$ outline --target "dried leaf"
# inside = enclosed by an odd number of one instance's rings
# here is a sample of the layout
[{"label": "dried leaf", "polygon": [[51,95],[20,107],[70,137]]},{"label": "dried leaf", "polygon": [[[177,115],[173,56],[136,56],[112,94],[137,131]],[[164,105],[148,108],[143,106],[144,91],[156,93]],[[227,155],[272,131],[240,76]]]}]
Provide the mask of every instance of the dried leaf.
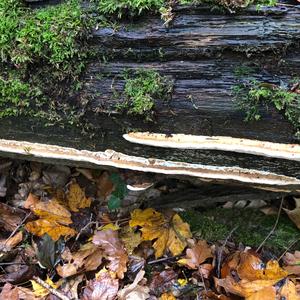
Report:
[{"label": "dried leaf", "polygon": [[9,251],[19,244],[22,241],[23,237],[23,233],[20,231],[16,233],[16,234],[11,237],[7,239],[3,240],[0,241],[0,251]]},{"label": "dried leaf", "polygon": [[281,279],[286,277],[289,274],[280,267],[278,262],[274,260],[270,260],[265,266],[259,258],[249,252],[240,252],[240,260],[239,264],[237,268],[237,273],[241,279],[245,279],[249,281],[260,280],[272,280],[274,279],[278,281]]},{"label": "dried leaf", "polygon": [[131,227],[127,226],[123,227],[122,226],[120,233],[120,237],[124,244],[128,254],[131,255],[136,247],[141,243],[141,234],[138,232],[134,232],[134,231]]},{"label": "dried leaf", "polygon": [[41,237],[45,234],[47,234],[55,241],[57,241],[61,236],[65,236],[65,238],[71,237],[75,235],[76,231],[73,229],[69,227],[61,225],[53,221],[51,222],[45,219],[41,219],[34,221],[30,222],[25,225],[26,230],[32,233],[33,234]]},{"label": "dried leaf", "polygon": [[38,299],[30,289],[22,287],[14,286],[12,284],[8,283],[6,283],[2,289],[1,293],[0,294],[0,300],[36,300]]},{"label": "dried leaf", "polygon": [[118,237],[118,233],[113,230],[109,229],[104,231],[99,231],[94,235],[93,240],[94,244],[99,246],[103,249],[107,259],[110,261],[108,268],[111,271],[117,274],[117,277],[121,279],[124,277],[124,273],[128,270],[127,269],[126,265],[128,261],[128,256],[126,252],[122,243]]},{"label": "dried leaf", "polygon": [[91,203],[91,198],[87,198],[85,195],[85,193],[77,183],[72,183],[69,187],[69,191],[66,197],[68,205],[71,211],[76,212],[78,212],[80,208],[85,208],[90,207]]},{"label": "dried leaf", "polygon": [[[249,281],[244,279],[237,282],[230,276],[227,277],[223,279],[216,279],[216,281],[217,285],[223,287],[227,292],[243,297],[247,298],[260,291],[261,291],[266,288],[271,287],[276,283],[279,281],[274,279],[272,280],[261,280]],[[263,299],[265,298],[261,298],[259,299]]]},{"label": "dried leaf", "polygon": [[150,284],[150,288],[151,292],[152,293],[158,296],[159,295],[166,292],[170,291],[170,290],[173,286],[177,284],[177,278],[178,276],[173,269],[168,269],[161,272],[155,272],[152,276]]},{"label": "dried leaf", "polygon": [[90,271],[95,270],[101,265],[103,256],[103,250],[99,248],[99,247],[92,243],[87,243],[80,248],[75,254],[72,254],[67,250],[63,253],[62,258],[68,262],[63,265],[59,265],[56,269],[58,274],[62,277],[68,277],[78,273],[82,271]]},{"label": "dried leaf", "polygon": [[118,299],[121,300],[145,300],[149,297],[149,293],[150,289],[147,286],[139,284],[144,280],[144,276],[145,272],[144,270],[140,270],[136,276],[136,277],[133,283],[125,286],[123,289],[118,292]]},{"label": "dried leaf", "polygon": [[186,257],[182,259],[178,260],[178,263],[186,266],[192,269],[198,269],[199,266],[207,259],[213,257],[211,249],[207,242],[203,240],[199,240],[193,247],[186,250]]},{"label": "dried leaf", "polygon": [[0,222],[0,227],[9,232],[11,232],[21,224],[22,220],[25,216],[25,214],[22,210],[14,208],[10,206],[0,202],[0,217],[1,215]]},{"label": "dried leaf", "polygon": [[300,251],[295,251],[294,254],[287,252],[283,258],[283,260],[285,264],[284,269],[290,274],[300,275]]},{"label": "dried leaf", "polygon": [[30,192],[25,202],[24,203],[24,208],[29,209],[34,208],[34,207],[40,200],[38,199],[40,198],[35,195],[31,193]]},{"label": "dried leaf", "polygon": [[107,172],[103,172],[97,181],[97,187],[98,191],[97,194],[104,199],[106,199],[112,192],[114,188],[114,185],[110,178],[110,176]]},{"label": "dried leaf", "polygon": [[295,284],[290,280],[287,280],[285,284],[282,287],[279,292],[279,299],[295,300],[299,300],[300,299],[300,295],[297,292]]},{"label": "dried leaf", "polygon": [[159,299],[162,300],[176,300],[176,297],[170,292],[166,293],[163,293]]},{"label": "dried leaf", "polygon": [[[44,297],[48,295],[49,294],[49,290],[48,290],[39,284],[34,280],[30,280],[31,282],[35,297]],[[47,278],[45,282],[50,286],[55,289],[56,289],[60,286],[56,284],[48,277]]]},{"label": "dried leaf", "polygon": [[183,222],[179,215],[175,214],[170,220],[166,220],[164,216],[160,213],[156,211],[151,208],[148,208],[143,211],[139,209],[134,210],[131,215],[131,219],[129,223],[130,227],[141,226],[142,238],[145,241],[149,240],[150,241],[156,239],[152,247],[155,249],[155,254],[156,258],[161,257],[168,249],[175,256],[181,254],[187,244],[186,239],[190,238],[192,235],[188,224]]},{"label": "dried leaf", "polygon": [[287,214],[288,216],[295,225],[300,229],[300,198],[294,198],[295,202],[295,208],[296,209],[290,210],[284,208],[284,210]]},{"label": "dried leaf", "polygon": [[113,278],[112,274],[104,269],[105,270],[102,270],[97,274],[96,279],[89,281],[86,287],[83,292],[82,300],[112,300],[116,297],[119,287],[118,279]]}]

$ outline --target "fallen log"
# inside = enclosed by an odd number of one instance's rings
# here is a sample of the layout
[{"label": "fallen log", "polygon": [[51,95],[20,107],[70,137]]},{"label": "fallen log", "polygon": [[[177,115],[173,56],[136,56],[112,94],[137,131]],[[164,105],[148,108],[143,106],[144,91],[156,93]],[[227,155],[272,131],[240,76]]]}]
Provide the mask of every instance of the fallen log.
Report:
[{"label": "fallen log", "polygon": [[[87,162],[94,167],[112,166],[150,172],[158,172],[175,175],[195,176],[208,180],[225,180],[250,184],[257,186],[280,186],[280,190],[297,192],[299,188],[300,162],[281,155],[265,155],[268,150],[259,147],[255,152],[227,147],[187,149],[189,147],[159,148],[155,144],[147,146],[143,141],[139,146],[124,139],[123,135],[133,131],[162,133],[167,135],[180,134],[190,134],[198,136],[223,136],[284,144],[280,146],[293,154],[294,144],[299,142],[295,136],[295,129],[285,118],[283,114],[271,106],[260,108],[261,120],[254,122],[244,122],[245,115],[237,108],[232,90],[243,79],[236,77],[237,69],[242,66],[250,66],[254,70],[251,76],[258,81],[275,85],[288,82],[300,74],[300,53],[298,45],[300,38],[300,10],[296,6],[292,7],[279,6],[275,8],[269,8],[258,12],[252,8],[243,11],[235,15],[213,14],[207,9],[181,7],[174,9],[175,17],[169,28],[165,28],[159,16],[146,16],[137,20],[121,22],[117,30],[108,27],[95,30],[90,45],[98,54],[99,59],[91,62],[84,75],[83,88],[74,101],[90,126],[84,136],[79,128],[45,127],[42,122],[24,117],[1,119],[0,138],[61,146],[104,153],[108,148],[123,154],[105,154],[105,160]],[[151,121],[147,121],[143,116],[131,114],[119,110],[118,106],[127,101],[124,92],[125,81],[124,72],[140,69],[156,70],[173,84],[168,101],[155,98]],[[1,151],[3,155],[15,155],[33,159],[43,160],[55,157],[43,155],[46,145],[29,154],[15,145],[8,149],[4,147]],[[67,158],[67,163],[78,164],[85,161],[85,157],[80,155],[73,161]],[[56,148],[58,162],[63,159],[64,148]],[[150,158],[161,159],[153,167]],[[104,63],[103,56],[109,61]],[[95,156],[88,154],[89,159]],[[67,102],[71,99],[62,99]]]}]

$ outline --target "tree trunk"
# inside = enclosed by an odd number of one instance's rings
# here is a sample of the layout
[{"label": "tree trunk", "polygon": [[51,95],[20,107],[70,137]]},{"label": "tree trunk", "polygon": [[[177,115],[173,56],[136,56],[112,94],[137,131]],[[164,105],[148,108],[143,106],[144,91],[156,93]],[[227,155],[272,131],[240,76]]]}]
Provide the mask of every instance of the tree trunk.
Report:
[{"label": "tree trunk", "polygon": [[[298,143],[293,126],[273,107],[261,108],[262,119],[254,122],[244,122],[245,114],[239,111],[233,98],[232,88],[242,79],[236,77],[236,69],[245,65],[254,67],[255,73],[250,76],[261,82],[266,82],[278,85],[300,75],[300,51],[298,46],[300,38],[300,11],[298,7],[279,6],[258,11],[253,7],[234,15],[226,14],[212,14],[208,8],[198,8],[180,7],[174,10],[175,18],[167,29],[159,16],[145,16],[132,21],[122,21],[117,30],[108,27],[95,30],[91,42],[91,47],[96,51],[98,59],[92,61],[85,72],[83,89],[76,99],[78,110],[84,111],[85,117],[93,128],[93,137],[90,133],[83,135],[79,129],[73,128],[44,127],[42,123],[22,117],[1,120],[0,137],[4,139],[42,143],[93,151],[115,150],[127,155],[209,166],[240,168],[292,177],[299,188],[300,160],[237,152],[227,150],[162,148],[131,143],[123,138],[123,134],[133,131],[173,134],[186,134],[212,136],[225,136],[281,143]],[[135,70],[140,68],[157,70],[161,75],[167,76],[174,84],[169,102],[155,99],[153,121],[147,121],[142,117],[118,112],[116,105],[125,101],[124,96],[124,70]],[[3,147],[2,154],[12,155],[12,150],[7,152]],[[104,56],[109,62],[103,62]]]}]

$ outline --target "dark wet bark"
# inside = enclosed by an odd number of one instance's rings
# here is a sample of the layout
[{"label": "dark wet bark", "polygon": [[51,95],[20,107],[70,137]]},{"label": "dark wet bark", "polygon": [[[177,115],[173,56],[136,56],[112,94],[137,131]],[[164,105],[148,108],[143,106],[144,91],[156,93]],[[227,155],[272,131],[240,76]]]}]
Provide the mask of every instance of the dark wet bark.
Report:
[{"label": "dark wet bark", "polygon": [[[82,134],[80,129],[52,127],[45,128],[42,123],[24,118],[1,120],[0,138],[41,142],[98,151],[110,148],[127,154],[171,160],[202,163],[211,165],[236,166],[273,172],[293,176],[300,176],[300,163],[290,161],[229,152],[164,149],[131,144],[122,138],[122,134],[131,131],[145,131],[202,135],[220,135],[263,140],[285,143],[298,143],[294,136],[295,130],[282,114],[274,108],[261,108],[262,120],[255,122],[245,122],[243,113],[237,109],[231,89],[242,79],[236,76],[237,68],[244,65],[253,66],[254,72],[253,77],[259,81],[280,84],[300,75],[300,12],[299,8],[283,6],[258,12],[253,8],[246,10],[235,15],[212,14],[209,9],[180,7],[175,10],[175,18],[169,28],[165,28],[159,16],[144,16],[133,21],[122,21],[117,31],[112,28],[102,28],[94,32],[91,45],[99,57],[90,63],[84,76],[83,89],[77,99],[78,110],[85,110],[85,118],[93,128],[93,134]],[[115,105],[124,101],[123,89],[124,85],[123,73],[125,69],[151,68],[166,76],[175,83],[169,102],[156,99],[152,122],[146,122],[143,118],[118,112]],[[110,62],[104,62],[104,58]]]}]

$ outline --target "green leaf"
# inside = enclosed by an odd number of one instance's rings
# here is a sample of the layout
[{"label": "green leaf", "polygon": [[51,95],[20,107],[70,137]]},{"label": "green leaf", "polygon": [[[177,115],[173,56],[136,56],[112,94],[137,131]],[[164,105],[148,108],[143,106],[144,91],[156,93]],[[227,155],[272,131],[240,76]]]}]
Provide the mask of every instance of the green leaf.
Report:
[{"label": "green leaf", "polygon": [[121,199],[118,197],[112,194],[109,199],[108,202],[108,207],[110,211],[120,208],[121,204]]}]

